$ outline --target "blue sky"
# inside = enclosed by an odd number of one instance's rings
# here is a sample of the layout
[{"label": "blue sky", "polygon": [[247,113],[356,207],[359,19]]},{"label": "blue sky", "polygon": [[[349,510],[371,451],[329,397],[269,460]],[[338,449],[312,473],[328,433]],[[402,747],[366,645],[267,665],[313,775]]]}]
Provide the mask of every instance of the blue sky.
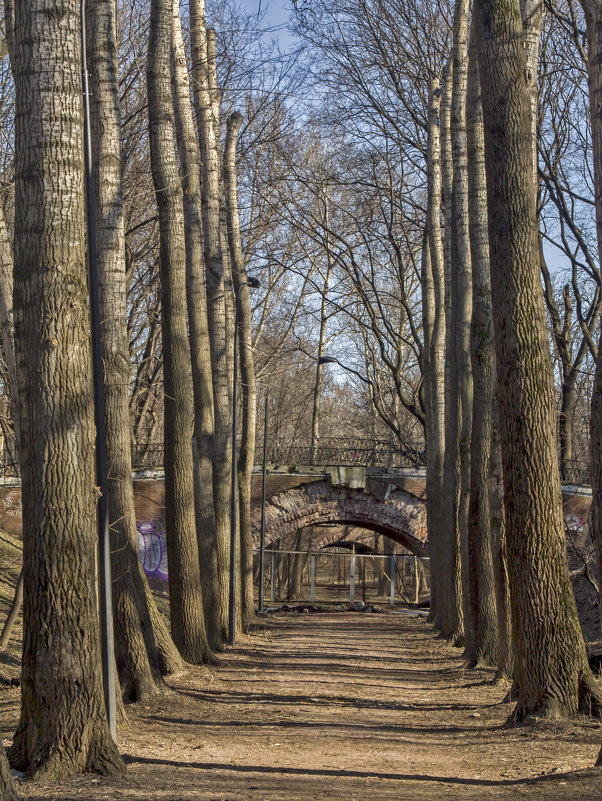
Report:
[{"label": "blue sky", "polygon": [[285,7],[283,0],[243,0],[241,3],[242,7],[247,9],[250,12],[257,11],[261,6],[261,11],[266,13],[265,21],[274,26],[287,24],[289,12]]}]

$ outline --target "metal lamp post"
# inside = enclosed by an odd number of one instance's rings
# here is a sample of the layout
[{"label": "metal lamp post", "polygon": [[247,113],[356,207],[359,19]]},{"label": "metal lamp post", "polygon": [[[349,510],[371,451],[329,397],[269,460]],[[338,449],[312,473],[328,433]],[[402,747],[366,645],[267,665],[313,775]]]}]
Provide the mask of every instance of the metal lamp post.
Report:
[{"label": "metal lamp post", "polygon": [[94,407],[96,434],[95,446],[96,468],[96,479],[99,490],[97,509],[99,583],[101,638],[102,668],[105,707],[112,737],[116,741],[116,689],[113,665],[114,643],[110,557],[107,462],[105,433],[104,384],[101,344],[101,323],[96,236],[96,213],[93,175],[88,78],[86,52],[86,31],[85,0],[81,0],[80,9],[83,105],[84,115],[84,150],[89,281]]},{"label": "metal lamp post", "polygon": [[[233,386],[232,441],[231,490],[231,512],[230,545],[229,601],[229,644],[233,646],[236,642],[236,556],[238,509],[238,482],[237,459],[237,434],[238,416],[237,412],[238,378],[238,333],[239,311],[238,298],[235,298],[234,338],[233,357]],[[240,285],[255,289],[260,288],[260,282],[255,277],[250,277]]]}]

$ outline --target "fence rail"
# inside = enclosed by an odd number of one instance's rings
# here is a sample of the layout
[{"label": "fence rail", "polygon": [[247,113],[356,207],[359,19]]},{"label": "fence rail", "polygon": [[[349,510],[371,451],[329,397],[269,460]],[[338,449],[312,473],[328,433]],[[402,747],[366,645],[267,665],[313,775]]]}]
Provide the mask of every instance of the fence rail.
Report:
[{"label": "fence rail", "polygon": [[[264,601],[271,603],[295,601],[324,604],[352,604],[360,600],[364,603],[395,606],[420,605],[428,603],[430,596],[430,561],[428,557],[396,554],[360,554],[353,552],[265,550],[264,567],[265,572]],[[255,583],[259,592],[260,554],[256,551],[254,555],[254,573]]]},{"label": "fence rail", "polygon": [[[278,442],[268,443],[267,452],[267,462],[271,464],[292,464],[312,466],[354,466],[404,468],[421,467],[425,465],[425,452],[409,447],[399,447],[388,441],[376,440],[325,437],[320,439],[318,445]],[[163,444],[155,443],[133,450],[133,466],[137,469],[155,469],[163,466]],[[263,443],[258,440],[255,451],[255,461],[258,466],[263,463]]]},{"label": "fence rail", "polygon": [[[268,443],[267,460],[268,464],[291,464],[313,466],[353,466],[395,468],[413,468],[425,466],[425,452],[413,448],[394,446],[391,442],[379,440],[336,438],[321,438],[317,447],[280,442]],[[162,443],[150,443],[132,450],[132,467],[137,470],[162,469],[164,464],[164,448]],[[561,477],[564,482],[587,485],[591,484],[591,467],[588,461],[570,460],[565,462]],[[17,478],[21,475],[19,465],[11,451],[5,450],[0,453],[0,478]],[[255,449],[256,464],[261,466],[263,457],[262,443],[258,442]]]}]

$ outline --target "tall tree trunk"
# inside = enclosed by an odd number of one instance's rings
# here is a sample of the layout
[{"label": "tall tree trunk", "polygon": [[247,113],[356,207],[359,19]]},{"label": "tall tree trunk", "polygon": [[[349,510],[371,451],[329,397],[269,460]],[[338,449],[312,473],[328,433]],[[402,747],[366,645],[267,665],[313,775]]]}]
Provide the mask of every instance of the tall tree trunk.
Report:
[{"label": "tall tree trunk", "polygon": [[565,481],[574,481],[574,471],[573,462],[575,458],[574,449],[574,422],[577,400],[576,385],[577,371],[575,370],[564,376],[561,391],[561,403],[558,427],[559,431],[559,451],[561,471],[561,478]]},{"label": "tall tree trunk", "polygon": [[198,542],[207,632],[211,648],[220,650],[224,647],[221,638],[217,562],[217,543],[213,483],[213,447],[214,425],[213,386],[205,282],[200,175],[199,171],[200,155],[190,101],[190,84],[180,20],[179,3],[174,0],[173,12],[172,84],[177,139],[182,173],[186,246],[186,280],[194,401],[194,424],[193,443],[195,496]]},{"label": "tall tree trunk", "polygon": [[442,611],[440,606],[446,603],[446,594],[443,589],[448,579],[444,572],[441,556],[445,535],[442,528],[443,470],[445,443],[444,352],[445,348],[445,306],[444,263],[440,224],[441,202],[441,150],[439,130],[440,122],[441,90],[437,82],[433,81],[430,88],[428,124],[427,165],[428,196],[427,203],[427,226],[424,259],[423,297],[424,357],[425,362],[426,394],[427,513],[431,570],[431,598],[430,621],[439,627]]},{"label": "tall tree trunk", "polygon": [[242,394],[242,425],[241,440],[238,463],[239,505],[242,623],[244,628],[248,628],[255,618],[253,575],[253,544],[251,524],[251,480],[254,463],[257,398],[254,364],[249,285],[243,261],[238,206],[237,176],[235,159],[237,138],[243,116],[235,112],[228,118],[226,139],[224,151],[224,180],[229,248],[236,302],[238,306],[238,331],[234,333],[239,339],[240,366]]},{"label": "tall tree trunk", "polygon": [[193,416],[191,389],[190,351],[188,337],[186,295],[186,261],[182,190],[175,157],[170,72],[172,32],[172,0],[152,0],[151,7],[147,72],[151,165],[159,215],[163,361],[164,365],[164,440],[166,531],[170,580],[170,612],[172,637],[184,659],[196,664],[211,656],[206,639],[195,516],[192,449],[191,439]]},{"label": "tall tree trunk", "polygon": [[324,367],[319,360],[324,356],[326,343],[326,331],[328,319],[327,310],[328,295],[333,266],[333,261],[330,246],[330,238],[329,201],[327,192],[324,191],[324,233],[326,244],[326,270],[320,302],[320,321],[318,337],[318,350],[316,356],[316,369],[313,394],[311,429],[311,463],[315,464],[317,460],[320,434],[320,405],[323,382],[323,371]]},{"label": "tall tree trunk", "polygon": [[[581,0],[585,15],[588,46],[588,79],[593,151],[596,224],[599,259],[602,258],[602,3],[598,0]],[[599,574],[602,578],[602,347],[598,344],[590,423],[590,447],[592,483],[592,532],[597,545]],[[602,579],[600,583],[599,605],[602,610]],[[602,764],[602,748],[598,756],[597,764]]]},{"label": "tall tree trunk", "polygon": [[466,96],[468,65],[468,12],[469,0],[457,0],[454,18],[453,81],[451,124],[453,175],[451,251],[452,287],[452,322],[456,353],[456,366],[458,386],[458,449],[455,462],[457,487],[456,551],[460,553],[458,592],[462,597],[459,606],[465,645],[469,653],[473,636],[468,605],[469,590],[468,541],[468,511],[470,495],[470,458],[472,415],[472,377],[470,345],[472,306],[472,280],[469,229],[466,111]]},{"label": "tall tree trunk", "polygon": [[505,490],[507,539],[518,696],[515,719],[531,716],[559,719],[582,710],[601,715],[602,696],[589,668],[568,569],[564,530],[564,518],[556,445],[555,403],[544,307],[540,287],[535,194],[530,143],[531,113],[525,52],[522,39],[522,21],[518,1],[478,0],[476,10],[484,120],[492,289],[499,382],[501,429]]},{"label": "tall tree trunk", "polygon": [[[14,343],[13,304],[13,272],[14,264],[12,247],[9,237],[2,206],[0,203],[0,333],[2,348],[8,379],[10,398],[10,405],[15,431],[15,454],[18,460],[19,424],[18,381]],[[23,574],[21,569],[11,607],[0,636],[0,650],[6,648],[22,605],[23,593]]]},{"label": "tall tree trunk", "polygon": [[[87,41],[91,96],[91,133],[97,210],[96,233],[102,327],[102,351],[105,393],[105,423],[109,487],[109,510],[116,661],[124,700],[145,700],[157,690],[164,688],[146,593],[146,580],[138,558],[132,475],[128,387],[130,378],[129,344],[127,334],[125,246],[121,175],[120,123],[114,0],[93,0],[87,16]],[[173,645],[168,656],[175,668],[181,664]]]},{"label": "tall tree trunk", "polygon": [[222,639],[228,637],[228,583],[230,527],[231,445],[231,399],[227,328],[226,287],[220,229],[220,182],[219,133],[210,89],[216,78],[209,73],[215,70],[215,35],[206,28],[204,0],[192,0],[189,5],[190,15],[193,91],[197,120],[202,166],[202,198],[204,255],[205,261],[208,317],[211,351],[215,423],[213,446],[213,483],[217,541],[219,605]]},{"label": "tall tree trunk", "polygon": [[490,462],[489,503],[490,513],[490,530],[493,556],[498,636],[496,681],[512,679],[514,671],[514,660],[508,572],[505,519],[503,470],[500,434],[500,419],[497,392],[494,391],[492,419]]},{"label": "tall tree trunk", "polygon": [[442,193],[445,217],[444,234],[446,350],[445,361],[445,440],[442,530],[446,539],[442,551],[444,562],[442,574],[447,577],[445,593],[440,602],[441,616],[438,627],[443,636],[458,644],[462,643],[462,608],[460,552],[457,539],[458,525],[458,486],[456,470],[459,433],[459,406],[457,360],[452,312],[452,285],[453,277],[451,247],[453,220],[453,169],[451,127],[452,80],[453,66],[451,60],[445,68],[441,104],[441,145]]},{"label": "tall tree trunk", "polygon": [[467,122],[470,234],[473,285],[472,344],[472,365],[474,388],[471,448],[471,478],[468,529],[469,602],[470,625],[473,635],[467,656],[472,666],[482,663],[495,665],[497,660],[497,622],[489,498],[490,463],[495,365],[487,219],[487,205],[482,110],[474,26],[471,36],[467,102]]},{"label": "tall tree trunk", "polygon": [[109,731],[102,692],[94,553],[97,540],[93,410],[85,247],[82,96],[79,1],[65,0],[58,15],[51,0],[33,0],[16,4],[14,61],[16,106],[15,256],[14,287],[15,342],[22,427],[20,454],[22,485],[24,566],[23,650],[21,688],[21,718],[9,753],[12,764],[41,780],[52,781],[92,771],[114,775],[125,770]]}]

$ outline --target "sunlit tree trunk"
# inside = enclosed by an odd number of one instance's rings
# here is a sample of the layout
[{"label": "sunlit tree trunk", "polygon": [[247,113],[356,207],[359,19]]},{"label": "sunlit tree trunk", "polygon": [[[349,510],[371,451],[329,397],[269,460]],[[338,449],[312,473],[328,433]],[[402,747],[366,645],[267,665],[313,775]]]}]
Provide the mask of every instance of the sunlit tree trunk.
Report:
[{"label": "sunlit tree trunk", "polygon": [[514,659],[512,641],[512,624],[510,602],[505,523],[504,490],[500,430],[499,405],[496,391],[494,391],[491,440],[490,461],[489,503],[490,513],[490,531],[493,557],[498,641],[497,646],[497,661],[496,680],[507,680],[512,678],[514,670]]},{"label": "sunlit tree trunk", "polygon": [[216,521],[219,606],[222,638],[226,640],[228,633],[228,580],[230,529],[231,442],[231,379],[228,362],[228,325],[225,271],[221,242],[220,205],[221,192],[220,179],[219,132],[214,114],[211,87],[215,82],[215,54],[215,31],[207,31],[204,0],[192,0],[189,5],[190,15],[193,90],[199,138],[202,170],[202,210],[208,317],[211,351],[215,423],[213,445],[213,482],[215,517]]},{"label": "sunlit tree trunk", "polygon": [[210,656],[205,631],[195,513],[193,478],[192,443],[193,411],[186,297],[186,259],[182,191],[175,155],[170,70],[173,13],[172,0],[152,0],[147,70],[149,117],[149,137],[153,180],[159,214],[162,335],[164,374],[164,440],[166,531],[170,580],[170,612],[172,637],[184,659],[195,664]]},{"label": "sunlit tree trunk", "polygon": [[[93,161],[97,210],[96,231],[102,329],[102,349],[105,391],[105,423],[109,486],[109,510],[116,663],[125,700],[146,700],[156,689],[164,689],[146,592],[146,578],[139,562],[132,478],[129,407],[128,393],[130,376],[129,342],[127,335],[125,244],[122,198],[119,100],[114,0],[94,0],[89,5],[87,20],[88,61],[90,74]],[[165,657],[176,670],[182,662],[172,644]]]},{"label": "sunlit tree trunk", "polygon": [[453,73],[453,86],[451,116],[451,127],[453,171],[451,249],[452,291],[452,321],[454,342],[456,351],[456,377],[458,384],[458,449],[456,457],[456,495],[457,499],[456,548],[461,554],[460,581],[457,586],[461,599],[458,609],[461,619],[465,645],[470,652],[473,635],[468,607],[468,510],[470,494],[470,458],[472,415],[472,375],[470,349],[470,342],[472,307],[472,279],[469,228],[466,111],[466,96],[468,65],[468,0],[457,0],[454,18]]},{"label": "sunlit tree trunk", "polygon": [[186,280],[194,401],[194,425],[193,442],[195,497],[198,541],[207,633],[210,645],[215,650],[222,650],[220,623],[217,564],[217,544],[213,486],[213,446],[214,424],[213,389],[204,266],[199,147],[197,141],[190,99],[190,84],[180,18],[179,3],[173,0],[172,85],[177,139],[182,176],[186,246]]},{"label": "sunlit tree trunk", "polygon": [[442,574],[447,576],[446,597],[440,600],[441,616],[438,626],[443,636],[458,644],[462,643],[462,605],[460,553],[458,535],[458,494],[457,467],[459,432],[459,396],[455,331],[452,319],[456,309],[452,305],[452,284],[454,280],[451,248],[453,219],[453,169],[451,125],[452,84],[453,66],[451,60],[445,69],[441,102],[441,149],[442,193],[444,212],[445,316],[446,327],[445,346],[445,445],[442,504],[443,508],[442,529],[445,538],[442,550],[443,559]]},{"label": "sunlit tree trunk", "polygon": [[474,26],[471,37],[467,101],[467,123],[470,238],[473,285],[473,306],[471,335],[472,365],[474,388],[471,448],[471,477],[468,528],[468,581],[469,589],[468,606],[472,638],[467,644],[467,657],[472,665],[483,663],[495,665],[497,660],[497,622],[489,498],[490,462],[495,365],[487,219],[487,206],[482,111]]},{"label": "sunlit tree trunk", "polygon": [[476,11],[485,137],[491,271],[500,407],[510,591],[516,662],[515,678],[519,697],[514,716],[519,720],[531,716],[557,720],[582,710],[600,715],[602,696],[589,668],[568,569],[564,529],[564,518],[556,445],[555,403],[545,313],[540,287],[535,194],[532,169],[531,114],[525,50],[522,39],[522,21],[518,0],[477,0]]},{"label": "sunlit tree trunk", "polygon": [[41,780],[53,781],[92,771],[108,774],[119,774],[125,769],[111,736],[104,706],[100,663],[95,564],[97,538],[93,408],[89,330],[84,207],[83,128],[79,1],[65,0],[58,15],[54,1],[33,0],[15,5],[14,62],[16,111],[15,124],[15,154],[14,299],[15,343],[22,427],[20,454],[22,485],[24,572],[23,643],[20,720],[9,754],[12,764]]},{"label": "sunlit tree trunk", "polygon": [[242,611],[242,624],[245,629],[255,620],[253,576],[253,544],[251,524],[251,482],[255,451],[255,433],[257,400],[251,324],[251,310],[248,280],[243,261],[238,205],[238,196],[236,162],[236,144],[243,116],[236,112],[228,117],[224,156],[224,180],[228,241],[235,297],[238,308],[238,344],[242,406],[241,442],[238,458],[240,561]]},{"label": "sunlit tree trunk", "polygon": [[439,129],[440,121],[441,90],[437,82],[433,81],[430,88],[428,124],[427,167],[428,192],[423,284],[424,372],[426,384],[426,398],[427,510],[431,572],[431,602],[430,621],[439,628],[443,607],[450,593],[444,589],[450,578],[443,569],[442,551],[445,536],[442,525],[443,470],[445,443],[444,352],[445,346],[445,306],[444,265],[440,223],[441,203],[441,158]]}]

